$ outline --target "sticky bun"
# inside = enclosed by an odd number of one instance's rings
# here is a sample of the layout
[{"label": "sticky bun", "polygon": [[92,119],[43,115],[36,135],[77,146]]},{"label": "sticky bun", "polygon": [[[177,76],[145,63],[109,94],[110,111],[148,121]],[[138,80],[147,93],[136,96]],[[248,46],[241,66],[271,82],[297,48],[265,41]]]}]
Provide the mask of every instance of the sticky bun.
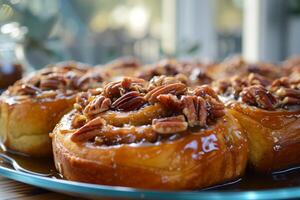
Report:
[{"label": "sticky bun", "polygon": [[66,179],[77,181],[100,184],[153,189],[197,189],[236,179],[242,175],[246,166],[248,150],[247,140],[237,122],[230,114],[225,112],[224,105],[219,99],[216,93],[208,85],[190,88],[178,78],[162,76],[153,79],[149,82],[142,79],[132,78],[125,78],[119,81],[109,83],[103,86],[96,95],[89,92],[81,93],[78,97],[73,110],[62,118],[51,135],[56,168]]},{"label": "sticky bun", "polygon": [[263,62],[251,63],[245,61],[242,57],[238,56],[234,56],[225,60],[222,62],[212,65],[208,68],[206,70],[206,74],[210,76],[212,79],[217,80],[229,79],[235,76],[240,77],[248,76],[249,74],[253,73],[270,79],[274,79],[279,78],[282,76],[283,70],[281,67],[272,63]]},{"label": "sticky bun", "polygon": [[146,80],[151,80],[153,77],[158,76],[173,76],[177,78],[178,79],[180,79],[190,86],[208,84],[210,83],[214,80],[206,73],[206,69],[210,66],[214,64],[209,62],[187,61],[181,61],[174,59],[163,59],[156,63],[149,65],[147,65],[142,68],[138,71],[137,71],[135,76]]},{"label": "sticky bun", "polygon": [[251,74],[246,78],[239,78],[235,77],[230,80],[217,83],[218,92],[227,99],[227,107],[229,111],[240,123],[247,133],[249,144],[249,162],[256,171],[269,173],[295,166],[300,164],[300,160],[298,153],[300,146],[300,121],[299,117],[300,111],[300,82],[289,77],[283,77],[273,81],[258,75]]},{"label": "sticky bun", "polygon": [[113,80],[122,78],[125,76],[133,76],[140,70],[142,65],[140,61],[136,58],[132,57],[121,57],[123,58],[119,58],[112,61],[103,65],[99,65],[95,67],[98,68],[102,71],[107,74],[107,76],[111,78]]},{"label": "sticky bun", "polygon": [[2,142],[6,148],[15,152],[38,157],[51,155],[51,141],[49,138],[49,134],[63,115],[72,109],[77,92],[93,87],[98,87],[97,83],[101,82],[103,78],[100,73],[96,74],[92,72],[90,67],[81,63],[73,62],[64,62],[49,66],[22,79],[17,82],[1,95],[0,100],[0,137]]}]

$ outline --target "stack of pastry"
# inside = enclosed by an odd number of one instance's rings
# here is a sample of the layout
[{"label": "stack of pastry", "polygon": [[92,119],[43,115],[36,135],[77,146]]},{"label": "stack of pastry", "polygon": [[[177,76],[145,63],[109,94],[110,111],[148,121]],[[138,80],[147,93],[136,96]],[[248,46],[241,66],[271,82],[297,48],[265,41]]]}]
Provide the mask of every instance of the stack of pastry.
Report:
[{"label": "stack of pastry", "polygon": [[297,152],[300,148],[300,61],[294,58],[277,65],[269,63],[249,63],[237,57],[220,63],[203,63],[196,61],[178,61],[174,59],[163,60],[151,65],[142,66],[138,60],[128,58],[111,62],[103,66],[89,67],[79,63],[63,63],[48,67],[19,81],[1,96],[0,106],[0,134],[2,142],[8,149],[32,156],[45,156],[53,153],[56,168],[66,179],[90,183],[141,188],[178,190],[183,189],[198,189],[238,179],[243,176],[247,166],[260,173],[268,173],[289,168],[300,164]]}]

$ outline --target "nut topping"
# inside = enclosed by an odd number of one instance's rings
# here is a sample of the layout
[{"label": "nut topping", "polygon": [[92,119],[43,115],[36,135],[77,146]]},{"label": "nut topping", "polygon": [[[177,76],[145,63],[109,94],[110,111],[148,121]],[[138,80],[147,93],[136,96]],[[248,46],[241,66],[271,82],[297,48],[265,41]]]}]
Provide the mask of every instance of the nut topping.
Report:
[{"label": "nut topping", "polygon": [[54,75],[52,74],[45,77],[42,77],[40,83],[40,88],[43,90],[55,90],[60,88],[64,88],[67,84],[67,83],[63,75]]},{"label": "nut topping", "polygon": [[43,92],[40,89],[32,85],[26,84],[22,84],[19,88],[15,89],[17,90],[16,92],[21,95],[33,95]]},{"label": "nut topping", "polygon": [[258,106],[258,107],[269,110],[273,110],[276,106],[277,102],[276,98],[266,89],[263,86],[259,85],[255,85],[257,86],[252,86],[245,88],[244,89],[241,93],[241,97],[243,102],[247,103],[250,105]]},{"label": "nut topping", "polygon": [[175,83],[173,84],[165,85],[157,87],[149,92],[145,95],[145,99],[149,101],[149,102],[153,104],[154,103],[158,101],[157,98],[159,95],[171,93],[170,94],[178,95],[183,94],[186,90],[187,89],[186,85],[185,85],[181,83]]},{"label": "nut topping", "polygon": [[120,111],[130,111],[139,109],[142,106],[146,103],[146,101],[143,97],[139,95],[139,93],[135,91],[133,91],[125,94],[119,98],[112,104],[112,108],[113,108]]},{"label": "nut topping", "polygon": [[180,116],[157,119],[154,119],[152,122],[152,126],[153,130],[159,133],[164,134],[169,134],[181,132],[187,130],[188,125],[183,115],[180,115]]},{"label": "nut topping", "polygon": [[[8,90],[9,94],[13,96],[24,95],[35,95],[38,99],[53,98],[59,98],[65,96],[69,96],[73,95],[78,91],[84,91],[98,87],[103,80],[103,73],[92,73],[91,69],[84,67],[83,64],[74,62],[63,62],[65,63],[60,63],[50,66],[38,71],[30,76],[25,77],[17,82]],[[19,89],[22,85],[26,85],[35,86],[34,90],[39,92],[34,92],[28,89]],[[57,93],[55,94],[51,92]]]},{"label": "nut topping", "polygon": [[101,95],[99,95],[93,100],[89,103],[83,111],[84,114],[88,116],[90,116],[98,114],[105,111],[109,110],[111,104],[111,100],[110,99],[105,97]]},{"label": "nut topping", "polygon": [[124,77],[123,81],[119,81],[108,83],[108,84],[104,86],[104,90],[103,95],[109,98],[119,97],[127,92],[132,91],[140,91],[141,86],[144,82],[145,81],[141,79],[125,78]]},{"label": "nut topping", "polygon": [[[131,78],[124,78],[122,81],[112,82],[105,85],[103,90],[99,90],[99,93],[93,94],[90,92],[82,93],[78,98],[75,106],[77,115],[73,116],[73,127],[82,126],[76,133],[81,138],[72,141],[80,141],[93,142],[98,145],[103,145],[126,144],[145,141],[154,142],[160,139],[167,139],[171,134],[184,133],[190,127],[198,126],[204,128],[210,123],[224,115],[224,105],[218,98],[217,94],[209,86],[205,85],[194,88],[189,88],[174,77],[155,77],[150,85],[145,84],[143,80]],[[86,123],[84,126],[80,123]]]},{"label": "nut topping", "polygon": [[74,128],[78,128],[81,127],[86,123],[87,119],[85,115],[79,114],[78,113],[76,114],[75,115],[72,121],[72,125]]},{"label": "nut topping", "polygon": [[203,127],[206,126],[207,119],[208,113],[207,114],[207,109],[205,101],[202,97],[192,96],[183,96],[182,99],[184,107],[183,112],[187,119],[189,126],[193,127],[198,125]]},{"label": "nut topping", "polygon": [[162,94],[157,97],[158,101],[162,104],[167,108],[175,111],[180,111],[182,108],[182,101],[180,101],[177,97],[177,96],[170,94]]},{"label": "nut topping", "polygon": [[75,142],[80,142],[85,141],[88,139],[86,138],[91,138],[91,136],[94,136],[97,131],[99,131],[100,128],[106,124],[105,120],[100,117],[98,117],[88,122],[83,126],[75,132],[73,134],[71,137],[71,140]]},{"label": "nut topping", "polygon": [[148,88],[149,91],[155,88],[156,87],[160,86],[167,85],[175,83],[181,83],[181,81],[174,77],[167,77],[163,75],[164,76],[155,76],[150,80]]}]

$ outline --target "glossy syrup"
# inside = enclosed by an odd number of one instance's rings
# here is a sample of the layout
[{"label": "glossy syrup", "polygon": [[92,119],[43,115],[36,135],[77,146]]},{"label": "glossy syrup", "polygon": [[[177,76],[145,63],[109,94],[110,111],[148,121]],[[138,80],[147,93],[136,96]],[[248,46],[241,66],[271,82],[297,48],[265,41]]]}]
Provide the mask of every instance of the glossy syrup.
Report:
[{"label": "glossy syrup", "polygon": [[[211,191],[249,191],[258,190],[282,188],[295,187],[300,186],[300,167],[292,169],[279,173],[267,175],[256,174],[248,170],[245,175],[241,179],[231,182],[205,189]],[[33,158],[20,155],[13,154],[8,152],[4,152],[0,150],[0,153],[3,153],[14,159],[21,167],[32,172],[46,174],[50,174],[50,178],[62,179],[61,175],[56,171],[53,160],[52,158]],[[0,166],[11,167],[7,164],[0,159]]]}]

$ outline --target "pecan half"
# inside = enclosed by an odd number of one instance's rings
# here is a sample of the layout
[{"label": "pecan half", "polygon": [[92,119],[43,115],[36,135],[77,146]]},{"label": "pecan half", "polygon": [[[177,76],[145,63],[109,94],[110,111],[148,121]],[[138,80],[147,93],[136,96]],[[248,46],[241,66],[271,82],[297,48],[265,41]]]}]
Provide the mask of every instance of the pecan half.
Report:
[{"label": "pecan half", "polygon": [[242,101],[250,105],[258,106],[258,107],[269,110],[273,110],[276,106],[277,102],[276,98],[266,89],[263,86],[259,85],[255,85],[243,89],[243,90],[241,93],[241,95]]},{"label": "pecan half", "polygon": [[213,89],[218,93],[216,94],[225,95],[230,95],[230,91],[231,85],[230,81],[226,80],[216,80],[218,81],[214,81],[212,84]]},{"label": "pecan half", "polygon": [[141,87],[144,82],[144,80],[135,78],[125,78],[121,81],[111,82],[104,86],[103,95],[110,98],[117,97],[119,97],[127,92],[132,91],[139,91],[143,88]]},{"label": "pecan half", "polygon": [[43,90],[54,90],[64,88],[67,84],[66,80],[63,75],[55,74],[50,74],[49,76],[41,77],[40,84],[40,88]]},{"label": "pecan half", "polygon": [[129,92],[120,97],[113,103],[111,107],[117,110],[122,111],[129,111],[136,110],[143,106],[146,102],[146,101],[138,92],[134,91],[130,92]]},{"label": "pecan half", "polygon": [[110,99],[105,97],[101,95],[97,96],[96,96],[94,100],[93,100],[87,105],[83,111],[84,114],[88,116],[90,116],[98,114],[105,111],[109,110],[111,104],[111,100]]},{"label": "pecan half", "polygon": [[209,118],[212,119],[218,118],[224,116],[225,114],[225,106],[222,102],[217,99],[213,98],[209,96],[207,97],[206,98],[207,103],[206,106],[207,104],[207,109],[209,112]]},{"label": "pecan half", "polygon": [[181,81],[174,77],[168,77],[164,75],[160,76],[155,76],[151,79],[149,83],[148,90],[149,91],[155,88],[155,87],[171,84],[176,83],[180,83]]},{"label": "pecan half", "polygon": [[182,108],[182,103],[177,97],[177,96],[170,94],[161,94],[163,95],[159,95],[157,98],[158,101],[165,106],[165,107],[177,112],[181,110]]},{"label": "pecan half", "polygon": [[237,76],[236,76],[232,78],[231,81],[232,91],[235,96],[239,96],[241,91],[244,89],[242,88],[248,87],[248,83],[247,79],[241,78]]},{"label": "pecan half", "polygon": [[290,81],[288,77],[282,77],[282,78],[274,80],[271,86],[271,91],[273,91],[274,92],[282,87],[287,88],[291,87]]},{"label": "pecan half", "polygon": [[179,83],[172,83],[174,84],[165,85],[157,87],[152,90],[145,95],[145,99],[149,101],[149,102],[153,104],[154,103],[158,101],[157,98],[158,96],[162,94],[166,94],[170,93],[171,94],[178,95],[182,94],[187,90],[187,86],[185,84]]},{"label": "pecan half", "polygon": [[19,95],[34,95],[38,94],[42,92],[41,89],[38,88],[32,85],[28,84],[23,84],[16,89],[16,93]]},{"label": "pecan half", "polygon": [[88,122],[83,126],[75,132],[72,134],[71,139],[72,141],[77,142],[82,142],[87,140],[96,135],[96,131],[97,133],[106,123],[106,121],[100,117],[98,117]]},{"label": "pecan half", "polygon": [[288,105],[295,105],[300,104],[300,90],[296,89],[280,87],[279,89],[275,91],[275,96],[276,94],[279,99],[279,103],[281,106]]},{"label": "pecan half", "polygon": [[185,120],[184,116],[182,115],[178,116],[158,119],[154,119],[152,122],[152,126],[153,130],[161,134],[169,134],[181,132],[185,131],[188,127],[188,123]]},{"label": "pecan half", "polygon": [[198,126],[198,125],[203,127],[206,126],[208,114],[207,110],[207,106],[205,101],[202,97],[196,96],[182,96],[183,105],[184,105],[183,113],[187,118],[188,123],[190,127]]},{"label": "pecan half", "polygon": [[200,96],[204,98],[207,96],[210,96],[218,100],[219,100],[217,93],[209,86],[207,85],[203,85],[201,86],[200,86],[196,88],[195,87],[194,93],[196,96]]},{"label": "pecan half", "polygon": [[248,81],[247,79],[249,85],[260,85],[267,86],[271,84],[271,81],[265,77],[257,74],[252,73],[247,77]]}]

